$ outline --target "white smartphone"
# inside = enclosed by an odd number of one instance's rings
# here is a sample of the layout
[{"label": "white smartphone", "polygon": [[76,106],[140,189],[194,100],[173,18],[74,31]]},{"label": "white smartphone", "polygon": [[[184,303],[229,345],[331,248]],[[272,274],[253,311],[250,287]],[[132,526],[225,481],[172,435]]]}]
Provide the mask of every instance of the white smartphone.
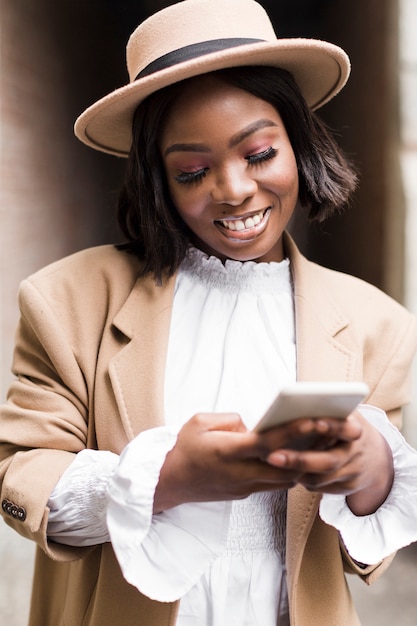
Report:
[{"label": "white smartphone", "polygon": [[284,388],[277,396],[267,411],[255,427],[253,431],[260,432],[267,430],[284,423],[302,417],[322,417],[345,418],[369,395],[369,389],[365,382],[326,382],[300,381]]}]

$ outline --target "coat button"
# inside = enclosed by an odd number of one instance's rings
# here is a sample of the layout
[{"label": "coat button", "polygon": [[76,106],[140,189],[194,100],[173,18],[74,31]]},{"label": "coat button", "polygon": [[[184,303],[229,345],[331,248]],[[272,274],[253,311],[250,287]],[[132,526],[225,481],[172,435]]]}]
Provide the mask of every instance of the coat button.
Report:
[{"label": "coat button", "polygon": [[3,507],[4,511],[8,514],[11,515],[11,509],[13,505],[13,503],[12,502],[8,500],[4,500],[3,503],[4,506]]},{"label": "coat button", "polygon": [[26,518],[26,511],[24,507],[18,507],[16,516],[18,520],[23,522]]},{"label": "coat button", "polygon": [[24,507],[20,507],[15,504],[7,499],[4,499],[1,506],[4,512],[20,521],[24,521],[26,518],[26,511]]}]

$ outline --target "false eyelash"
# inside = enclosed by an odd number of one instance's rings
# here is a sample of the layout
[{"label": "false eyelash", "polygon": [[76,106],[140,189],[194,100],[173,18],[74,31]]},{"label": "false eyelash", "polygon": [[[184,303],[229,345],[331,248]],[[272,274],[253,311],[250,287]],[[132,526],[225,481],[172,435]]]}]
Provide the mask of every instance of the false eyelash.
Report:
[{"label": "false eyelash", "polygon": [[182,172],[175,177],[176,181],[181,184],[189,184],[197,182],[206,176],[208,168],[204,168],[194,172]]},{"label": "false eyelash", "polygon": [[[176,181],[181,184],[190,184],[195,183],[199,181],[207,175],[208,168],[204,168],[193,172],[182,172],[175,177]],[[272,147],[268,147],[267,149],[259,153],[253,155],[249,155],[246,159],[249,165],[256,165],[269,160],[275,157],[277,153],[276,149]]]},{"label": "false eyelash", "polygon": [[265,150],[259,153],[254,154],[246,157],[247,162],[251,165],[255,165],[276,157],[277,152],[276,148],[270,147]]}]

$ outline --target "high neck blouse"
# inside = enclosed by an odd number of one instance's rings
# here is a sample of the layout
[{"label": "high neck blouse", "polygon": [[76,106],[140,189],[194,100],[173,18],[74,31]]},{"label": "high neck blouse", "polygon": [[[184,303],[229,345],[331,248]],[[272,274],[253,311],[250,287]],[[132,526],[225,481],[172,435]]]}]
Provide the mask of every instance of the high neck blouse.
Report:
[{"label": "high neck blouse", "polygon": [[206,255],[193,247],[180,267],[176,285],[166,368],[165,391],[165,423],[180,425],[197,412],[238,412],[249,429],[254,426],[280,389],[285,385],[294,381],[296,376],[295,337],[293,299],[289,261],[262,263],[226,260],[224,264],[216,257]]},{"label": "high neck blouse", "polygon": [[[226,260],[224,264],[218,259],[192,248],[180,268],[176,284],[165,377],[165,418],[168,426],[181,427],[186,420],[200,412],[238,412],[248,428],[253,428],[282,386],[295,380],[296,373],[293,299],[289,261],[262,263]],[[178,626],[196,626],[203,623],[218,626],[227,624],[275,626],[288,624],[288,613],[285,570],[286,492],[259,493],[227,504],[227,514],[223,509],[216,513],[216,533],[223,527],[224,542],[217,557],[207,564],[180,601]],[[200,521],[196,515],[193,525],[187,524],[187,531],[198,536]],[[179,559],[188,546],[175,547]],[[189,504],[190,509],[201,509],[201,505]],[[213,509],[213,504],[206,504],[205,509]]]}]

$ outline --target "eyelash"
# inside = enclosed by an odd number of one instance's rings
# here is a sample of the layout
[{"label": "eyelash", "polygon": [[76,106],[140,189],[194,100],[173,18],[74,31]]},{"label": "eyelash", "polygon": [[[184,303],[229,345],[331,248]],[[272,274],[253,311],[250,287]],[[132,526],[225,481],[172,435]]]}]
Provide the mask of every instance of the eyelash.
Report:
[{"label": "eyelash", "polygon": [[208,170],[208,168],[204,168],[193,172],[182,172],[178,175],[174,177],[176,181],[181,184],[191,184],[199,181],[205,177]]},{"label": "eyelash", "polygon": [[255,165],[269,160],[273,158],[277,155],[277,150],[271,146],[265,150],[259,153],[247,156],[246,159],[249,165]]},{"label": "eyelash", "polygon": [[[175,177],[176,181],[181,184],[190,184],[198,182],[203,179],[206,175],[209,168],[203,168],[194,172],[182,172]],[[269,160],[275,157],[277,153],[276,149],[272,147],[268,147],[267,149],[261,152],[245,157],[247,161],[250,166],[257,165]]]}]

